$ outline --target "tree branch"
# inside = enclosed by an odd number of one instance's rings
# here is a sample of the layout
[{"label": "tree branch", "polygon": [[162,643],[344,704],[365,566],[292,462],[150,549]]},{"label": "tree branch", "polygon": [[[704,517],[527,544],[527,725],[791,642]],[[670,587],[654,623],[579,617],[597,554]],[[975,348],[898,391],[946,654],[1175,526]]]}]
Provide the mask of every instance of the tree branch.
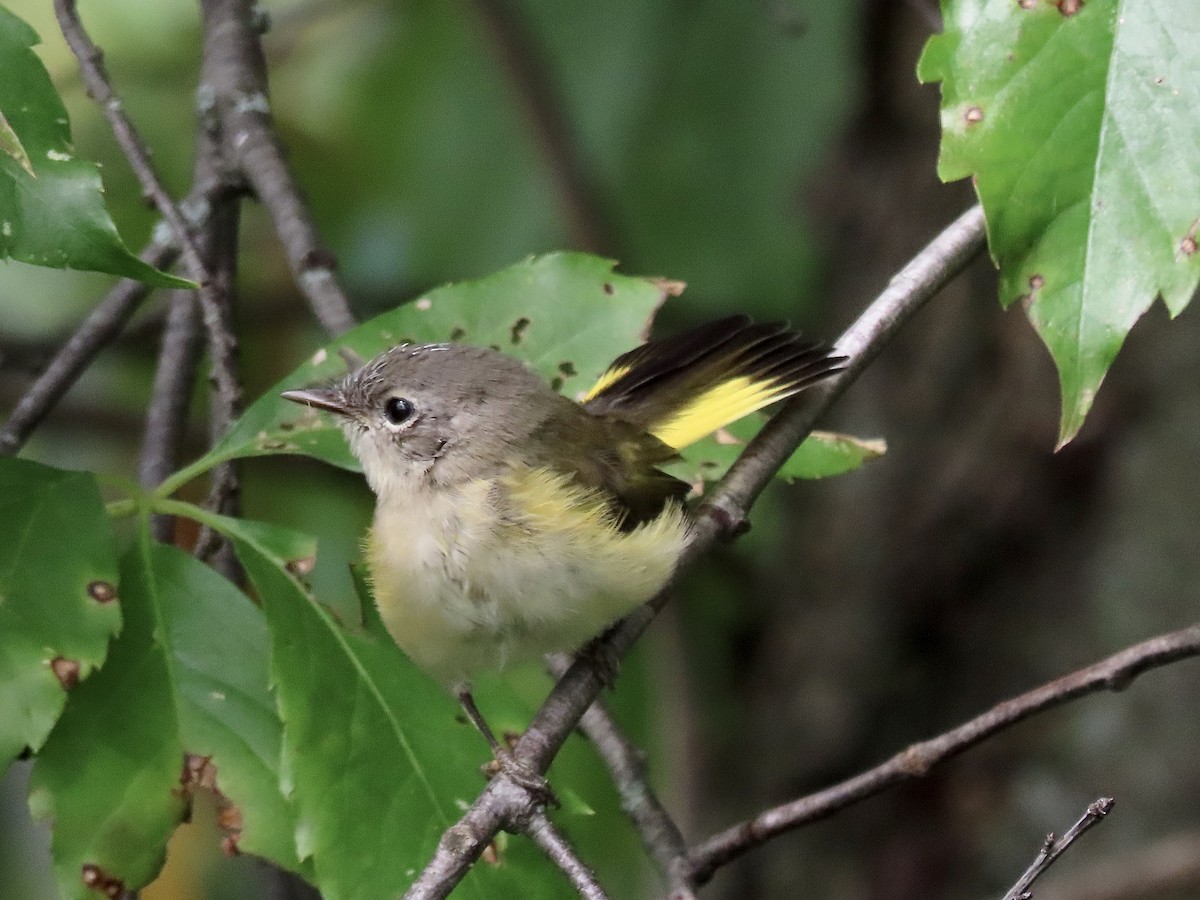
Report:
[{"label": "tree branch", "polygon": [[[593,745],[608,769],[617,788],[622,810],[630,817],[645,847],[655,861],[667,882],[669,900],[695,900],[687,877],[690,871],[686,845],[678,827],[648,784],[645,753],[626,736],[601,699],[597,699],[581,717],[578,727]],[[550,664],[551,674],[558,677],[566,671],[570,660],[557,654]]]},{"label": "tree branch", "polygon": [[[837,350],[848,357],[845,370],[808,393],[808,403],[801,399],[785,404],[743,452],[700,510],[676,571],[686,569],[719,538],[733,533],[744,518],[746,509],[827,408],[843,392],[908,318],[964,267],[985,245],[982,209],[973,207],[947,228],[894,277],[888,287],[837,342]],[[519,821],[533,798],[502,775],[493,780],[456,824],[443,837],[432,859],[405,896],[413,900],[446,896],[502,826]],[[604,675],[595,661],[576,660],[552,690],[512,752],[539,773],[544,773],[573,728],[604,686]],[[598,643],[600,654],[617,660],[623,657],[664,604],[675,579],[660,594],[617,624]]]},{"label": "tree branch", "polygon": [[543,810],[538,810],[531,817],[525,828],[525,832],[543,852],[567,877],[580,896],[588,900],[606,900],[606,896],[592,871],[578,856],[563,836],[555,827]]},{"label": "tree branch", "polygon": [[120,147],[144,191],[154,202],[160,213],[174,232],[187,273],[197,284],[203,323],[207,333],[218,405],[236,407],[240,401],[240,387],[234,374],[236,370],[233,361],[234,337],[224,326],[220,300],[216,295],[212,279],[196,241],[178,206],[167,192],[151,161],[148,149],[125,112],[122,102],[113,89],[104,66],[101,52],[88,35],[79,18],[75,0],[55,0],[54,7],[63,35],[79,63],[84,84],[90,97],[100,104]]},{"label": "tree branch", "polygon": [[[76,331],[56,353],[46,368],[20,399],[0,430],[0,456],[17,454],[34,430],[74,384],[99,352],[116,338],[150,291],[150,287],[141,281],[122,279],[96,305]],[[142,261],[157,268],[170,267],[179,252],[173,242],[154,240],[138,255]]]},{"label": "tree branch", "polygon": [[213,104],[220,120],[226,154],[237,166],[265,208],[282,243],[292,274],[322,327],[335,337],[357,324],[346,297],[335,276],[336,259],[321,242],[304,198],[287,164],[281,145],[272,127],[268,101],[266,69],[260,41],[262,18],[249,0],[201,0],[206,33],[220,35],[220,40],[208,40],[205,45],[205,76],[197,93]]},{"label": "tree branch", "polygon": [[692,879],[694,884],[704,884],[718,868],[779,834],[827,816],[900,782],[924,776],[935,765],[966,750],[999,731],[1044,710],[1055,708],[1079,697],[1104,690],[1120,691],[1144,671],[1200,654],[1200,623],[1184,629],[1161,635],[1125,649],[1105,659],[994,706],[985,713],[937,737],[913,745],[882,764],[834,786],[765,811],[704,841],[692,851]]},{"label": "tree branch", "polygon": [[1060,876],[1053,884],[1039,888],[1038,900],[1150,900],[1168,895],[1195,896],[1200,892],[1200,831],[1191,831],[1170,836],[1150,845],[1099,861],[1077,876],[1067,879]]},{"label": "tree branch", "polygon": [[1087,831],[1104,820],[1115,804],[1113,798],[1100,798],[1090,805],[1083,815],[1062,837],[1057,839],[1053,833],[1048,834],[1041,849],[1033,862],[1008,892],[1004,896],[1003,900],[1030,900],[1032,893],[1029,889],[1035,880],[1080,837]]},{"label": "tree branch", "polygon": [[[200,356],[200,322],[195,297],[191,290],[180,289],[172,292],[166,323],[163,332],[150,400],[147,411],[138,467],[139,483],[146,489],[153,489],[176,468],[186,424],[193,383]],[[152,528],[155,539],[170,543],[172,516],[155,515]]]}]

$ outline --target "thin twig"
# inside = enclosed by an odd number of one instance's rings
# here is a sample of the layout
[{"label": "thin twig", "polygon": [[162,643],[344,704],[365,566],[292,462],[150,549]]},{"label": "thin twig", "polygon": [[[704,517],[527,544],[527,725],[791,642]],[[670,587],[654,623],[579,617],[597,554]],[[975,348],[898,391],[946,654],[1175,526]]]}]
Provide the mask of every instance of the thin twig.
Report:
[{"label": "thin twig", "polygon": [[[218,327],[209,330],[210,348],[213,340],[224,341],[229,351],[222,355],[224,366],[236,367],[236,342],[232,321],[235,292],[238,230],[241,204],[230,198],[215,206],[208,228],[203,236],[202,247],[206,264],[212,274],[213,294],[219,310]],[[227,515],[237,515],[240,484],[236,461],[228,461],[214,468],[210,475],[210,488],[206,506],[216,512]],[[210,441],[214,444],[222,437],[240,413],[240,392],[231,396],[214,387],[210,409]],[[204,562],[215,562],[217,551],[226,546],[217,569],[235,581],[239,570],[225,540],[205,525],[197,539],[194,554]],[[235,367],[225,375],[240,386],[239,373]],[[219,154],[217,144],[211,144],[208,153]],[[210,142],[201,140],[202,147]],[[220,382],[214,377],[214,386]]]},{"label": "thin twig", "polygon": [[[667,882],[669,900],[695,900],[687,878],[690,870],[686,844],[676,824],[648,784],[645,753],[630,740],[617,723],[601,699],[597,699],[581,717],[578,728],[593,745],[608,769],[617,788],[622,810],[629,816],[647,850],[655,861]],[[555,655],[550,661],[549,667],[552,675],[557,678],[567,670],[570,660],[562,655]]]},{"label": "thin twig", "polygon": [[[180,289],[172,292],[149,404],[147,411],[138,467],[139,482],[146,489],[154,488],[177,468],[196,370],[200,359],[200,324],[198,307],[193,291]],[[171,539],[171,517],[158,515],[154,518],[152,529],[156,540],[167,542]]]},{"label": "thin twig", "polygon": [[216,390],[224,398],[221,402],[236,406],[240,396],[240,388],[234,375],[232,335],[223,329],[221,305],[215,295],[211,276],[191,231],[179,207],[167,192],[151,161],[149,151],[124,110],[122,102],[113,89],[104,66],[101,52],[88,35],[79,18],[75,0],[55,0],[54,7],[63,35],[79,63],[84,84],[90,97],[99,103],[120,146],[143,190],[152,200],[174,233],[187,274],[197,283],[203,322],[209,337],[209,348]]},{"label": "thin twig", "polygon": [[571,125],[565,113],[566,103],[554,90],[555,81],[548,76],[549,62],[522,19],[519,5],[506,0],[475,0],[474,5],[488,28],[491,39],[506,68],[543,156],[546,161],[562,207],[566,214],[571,239],[577,248],[596,253],[614,253],[615,249],[593,180],[588,177],[586,164],[580,153],[581,144],[572,133]]},{"label": "thin twig", "polygon": [[1028,900],[1033,896],[1029,889],[1033,882],[1079,838],[1087,831],[1104,820],[1113,807],[1115,802],[1112,798],[1100,798],[1091,804],[1080,819],[1059,839],[1052,833],[1048,834],[1038,854],[1032,863],[1013,886],[1004,896],[1003,900]]},{"label": "thin twig", "polygon": [[979,716],[939,736],[910,746],[884,763],[829,788],[773,808],[705,840],[692,850],[692,881],[702,885],[721,866],[782,833],[830,815],[858,801],[898,783],[924,776],[933,766],[968,749],[997,732],[1042,711],[1054,708],[1092,692],[1123,690],[1139,673],[1200,654],[1200,624],[1137,643],[1092,665],[1056,679],[1026,693],[1000,703]]},{"label": "thin twig", "polygon": [[[787,403],[748,446],[704,505],[678,567],[683,570],[698,558],[721,536],[729,534],[741,523],[750,504],[823,413],[911,315],[956,274],[984,247],[983,212],[976,206],[957,219],[914,258],[838,341],[837,349],[849,358],[845,370],[810,393],[811,405],[798,402]],[[443,897],[459,881],[502,826],[524,814],[532,798],[501,775],[493,779],[459,821],[443,837],[432,859],[405,896],[411,900]],[[515,756],[543,774],[577,722],[601,691],[606,680],[597,662],[578,659],[557,683],[514,748]],[[599,655],[619,660],[639,637],[669,596],[670,585],[659,595],[616,625],[598,642]]]},{"label": "thin twig", "polygon": [[1053,883],[1039,887],[1038,900],[1151,900],[1167,896],[1200,896],[1200,831],[1194,830],[1169,836],[1152,844],[1109,856],[1092,864],[1084,871],[1069,877],[1059,876]]},{"label": "thin twig", "polygon": [[591,869],[585,864],[550,820],[543,810],[537,810],[526,824],[525,832],[542,851],[566,876],[580,896],[588,900],[606,900],[606,895]]},{"label": "thin twig", "polygon": [[[12,455],[18,452],[34,430],[74,384],[99,352],[117,337],[151,289],[144,282],[123,278],[100,300],[75,332],[56,353],[46,368],[23,395],[0,430],[0,456]],[[157,268],[169,267],[179,252],[174,243],[156,240],[149,243],[139,256],[142,261]]]},{"label": "thin twig", "polygon": [[198,94],[211,99],[219,118],[227,155],[238,167],[272,219],[294,277],[322,327],[335,337],[356,325],[347,297],[335,278],[336,258],[321,242],[305,200],[287,164],[281,144],[271,124],[266,71],[260,40],[261,16],[249,0],[201,0],[206,33],[219,34],[221,39],[205,41],[204,77]]}]

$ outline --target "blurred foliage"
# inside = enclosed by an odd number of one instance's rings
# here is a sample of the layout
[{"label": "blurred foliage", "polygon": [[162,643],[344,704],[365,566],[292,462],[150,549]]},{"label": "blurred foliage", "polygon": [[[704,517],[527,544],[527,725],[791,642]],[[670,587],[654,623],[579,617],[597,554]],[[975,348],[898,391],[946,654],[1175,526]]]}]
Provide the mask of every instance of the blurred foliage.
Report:
[{"label": "blurred foliage", "polygon": [[[766,492],[746,540],[720,550],[691,576],[677,605],[623,669],[613,706],[636,740],[650,749],[651,771],[690,836],[860,768],[1005,694],[1194,615],[1197,512],[1179,499],[1195,479],[1196,405],[1178,386],[1196,381],[1196,339],[1185,328],[1113,372],[1119,386],[1079,449],[1048,457],[1057,412],[1044,403],[1049,376],[1021,329],[988,307],[995,283],[982,271],[915,327],[920,336],[897,342],[842,407],[893,448],[872,472]],[[933,91],[905,94],[928,22],[895,24],[923,4],[626,0],[594,5],[518,0],[510,6],[576,147],[595,206],[601,246],[628,273],[661,274],[690,284],[665,317],[668,328],[736,311],[797,321],[848,319],[914,248],[967,202],[963,194],[932,186]],[[534,253],[579,246],[571,214],[513,68],[482,2],[278,0],[266,40],[275,119],[363,319],[441,283],[482,276]],[[1043,729],[1032,722],[925,780],[780,843],[719,877],[713,896],[793,896],[798,877],[828,898],[979,895],[1011,881],[1048,828],[1060,828],[1102,789],[1139,798],[1138,815],[1116,817],[1095,839],[1099,848],[1133,847],[1173,824],[1194,820],[1196,719],[1177,713],[1194,699],[1194,675],[1183,667],[1123,695],[1072,708]],[[81,9],[132,115],[176,194],[189,180],[199,17],[193,0],[93,0]],[[131,475],[163,309],[158,299],[71,392],[25,453],[55,465]],[[370,515],[370,495],[354,476],[303,460],[268,458],[244,463],[246,516],[315,532],[322,547],[310,584],[341,615],[357,604],[347,567]],[[262,394],[324,343],[299,300],[263,214],[251,209],[243,220],[239,329],[248,398]],[[0,265],[0,408],[9,408],[38,367],[110,282],[103,276]],[[589,748],[573,738],[551,775],[581,799],[559,818],[614,897],[644,896],[654,881],[626,821]],[[44,39],[38,51],[66,101],[79,157],[100,160],[112,215],[130,247],[141,245],[154,222],[81,83],[46,2],[8,0]],[[51,896],[43,833],[19,821],[21,765],[0,793],[0,866],[19,897]],[[541,673],[525,671],[479,685],[477,695],[502,728],[519,728],[547,688]],[[251,866],[218,856],[199,862],[210,897],[261,896]],[[190,879],[173,843],[171,868],[148,898],[204,896]],[[210,852],[220,836],[210,814],[198,820]],[[201,425],[188,436],[189,460],[205,452]],[[1148,420],[1144,440],[1130,440],[1120,425]],[[529,847],[510,839],[504,852],[527,862]]]}]

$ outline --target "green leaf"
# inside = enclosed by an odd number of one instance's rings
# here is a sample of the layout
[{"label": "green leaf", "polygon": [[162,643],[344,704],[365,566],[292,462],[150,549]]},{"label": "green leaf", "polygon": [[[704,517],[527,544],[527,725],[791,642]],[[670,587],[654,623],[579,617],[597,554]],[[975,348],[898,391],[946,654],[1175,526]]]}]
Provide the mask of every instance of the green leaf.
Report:
[{"label": "green leaf", "polygon": [[[813,431],[776,474],[784,480],[824,478],[849,472],[886,452],[886,445],[881,439],[867,440],[830,432]],[[752,416],[736,422],[686,449],[683,458],[667,467],[672,474],[696,486],[719,480],[766,421],[760,417]]]},{"label": "green leaf", "polygon": [[109,640],[121,627],[121,609],[116,601],[117,563],[111,528],[94,479],[88,473],[63,471],[20,459],[0,459],[0,772],[24,747],[39,748],[65,705],[68,687],[90,675],[105,659]]},{"label": "green leaf", "polygon": [[[155,877],[164,860],[167,839],[186,814],[189,792],[203,786],[219,790],[223,819],[238,849],[264,856],[291,870],[300,868],[295,850],[293,817],[280,788],[280,723],[268,689],[268,635],[262,612],[227,580],[177,548],[152,542],[143,526],[136,543],[122,560],[121,575],[125,626],[101,672],[75,690],[33,768],[30,804],[37,815],[52,820],[55,873],[64,897],[91,900],[118,881],[127,890],[135,890]],[[95,891],[83,883],[86,876],[99,886]]]},{"label": "green leaf", "polygon": [[0,119],[5,123],[0,132],[0,259],[11,258],[41,266],[99,271],[132,278],[160,287],[195,287],[192,283],[160,271],[144,263],[123,244],[106,209],[97,165],[75,158],[66,110],[41,62],[31,48],[39,42],[35,30],[0,5]]},{"label": "green leaf", "polygon": [[377,642],[345,630],[296,580],[250,542],[234,537],[235,547],[262,600],[271,632],[273,681],[285,727],[283,747],[289,788],[297,812],[299,853],[312,861],[316,884],[326,900],[398,896],[431,855],[442,831],[453,822],[482,786],[479,765],[486,760],[485,744],[456,719],[455,707],[448,694],[417,670],[391,641]]},{"label": "green leaf", "polygon": [[844,434],[814,430],[778,471],[777,476],[788,481],[796,479],[816,479],[839,475],[855,470],[867,461],[881,457],[887,452],[886,442],[882,439],[864,439]]},{"label": "green leaf", "polygon": [[945,33],[930,40],[919,66],[921,79],[942,81],[943,143],[939,171],[944,180],[973,176],[987,216],[991,251],[1001,269],[1001,302],[1021,301],[1058,366],[1063,398],[1059,437],[1064,443],[1077,433],[1108,368],[1133,324],[1160,293],[1173,315],[1184,309],[1200,281],[1200,255],[1195,250],[1200,212],[1200,168],[1194,164],[1200,134],[1200,5],[1190,0],[1088,0],[1072,13],[1070,4],[1021,4],[1007,0],[947,0],[944,4]]},{"label": "green leaf", "polygon": [[340,355],[347,350],[363,360],[404,341],[419,343],[455,340],[501,349],[524,359],[570,396],[585,391],[613,358],[643,340],[654,312],[675,286],[668,283],[616,274],[610,261],[579,253],[557,253],[530,259],[482,279],[442,287],[410,303],[370,320],[321,350],[252,405],[221,442],[208,455],[169,481],[168,489],[226,459],[281,453],[305,454],[353,471],[359,468],[333,419],[278,397],[281,390],[326,383],[347,373],[347,365]]}]

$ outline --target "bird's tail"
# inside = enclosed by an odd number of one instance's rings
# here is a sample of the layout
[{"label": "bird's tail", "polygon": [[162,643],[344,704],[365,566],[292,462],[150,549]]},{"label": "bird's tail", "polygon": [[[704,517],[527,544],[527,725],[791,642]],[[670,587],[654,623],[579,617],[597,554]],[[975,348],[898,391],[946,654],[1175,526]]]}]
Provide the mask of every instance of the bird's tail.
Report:
[{"label": "bird's tail", "polygon": [[735,316],[674,336],[645,344],[617,358],[583,398],[584,407],[595,414],[610,414],[635,424],[677,451],[770,403],[787,398],[843,368],[845,357],[833,356],[827,346],[805,340],[783,323],[755,323],[747,316]]}]

